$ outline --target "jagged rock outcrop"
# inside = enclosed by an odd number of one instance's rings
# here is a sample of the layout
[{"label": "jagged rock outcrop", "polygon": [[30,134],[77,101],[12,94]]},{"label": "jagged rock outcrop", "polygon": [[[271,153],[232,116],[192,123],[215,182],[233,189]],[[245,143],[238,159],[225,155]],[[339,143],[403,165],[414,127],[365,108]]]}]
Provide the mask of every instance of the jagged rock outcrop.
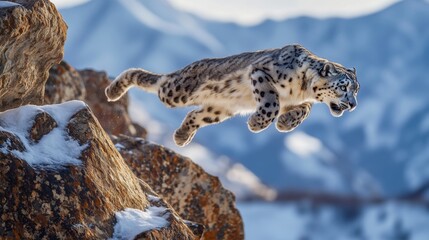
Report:
[{"label": "jagged rock outcrop", "polygon": [[218,178],[208,174],[200,167],[190,160],[175,153],[161,146],[150,143],[142,139],[128,137],[123,135],[112,139],[115,145],[131,169],[136,175],[147,183],[180,214],[181,218],[204,224],[206,228],[202,239],[231,239],[238,240],[244,238],[243,223],[240,215],[235,206],[235,199],[233,194],[229,191],[223,188],[221,183]]},{"label": "jagged rock outcrop", "polygon": [[147,134],[146,130],[142,127],[132,122],[128,114],[128,97],[126,96],[116,102],[107,102],[105,97],[104,90],[110,82],[107,74],[102,71],[86,70],[78,71],[63,60],[60,64],[54,65],[50,71],[50,75],[45,87],[45,104],[54,104],[76,99],[85,101],[89,106],[107,133],[115,135],[123,134],[145,138]]},{"label": "jagged rock outcrop", "polygon": [[67,26],[53,4],[47,0],[9,0],[18,4],[4,4],[5,7],[0,8],[0,111],[13,108],[30,103],[37,104],[42,103],[45,83],[48,77],[48,72],[51,67],[62,59],[63,55],[63,48],[66,37]]},{"label": "jagged rock outcrop", "polygon": [[[139,218],[126,219],[126,214],[119,218],[121,211],[131,208],[145,213],[143,220],[149,221],[148,218],[161,218],[166,223],[159,227],[153,227],[137,234],[139,239],[198,239],[195,233],[201,234],[201,228],[184,222],[170,206],[157,196],[147,184],[137,178],[128,167],[88,107],[81,101],[73,101],[62,104],[39,107],[33,106],[26,106],[0,113],[0,238],[17,239],[105,239],[114,236],[120,238],[125,230],[117,226],[125,219],[125,225]],[[148,211],[154,208],[158,211]],[[193,227],[193,233],[188,225]]]},{"label": "jagged rock outcrop", "polygon": [[49,71],[49,76],[45,86],[44,104],[55,104],[62,103],[67,101],[76,100],[84,100],[86,96],[86,90],[85,85],[82,78],[78,72],[74,68],[64,61],[62,61],[58,64],[55,64]]}]

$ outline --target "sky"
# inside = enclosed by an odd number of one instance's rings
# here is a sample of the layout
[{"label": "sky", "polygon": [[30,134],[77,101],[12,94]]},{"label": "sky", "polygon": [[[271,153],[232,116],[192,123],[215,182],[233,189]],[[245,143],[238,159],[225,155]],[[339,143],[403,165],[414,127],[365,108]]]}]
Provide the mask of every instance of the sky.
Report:
[{"label": "sky", "polygon": [[[213,20],[235,22],[244,25],[254,25],[268,18],[277,20],[301,16],[310,16],[323,18],[328,17],[353,17],[378,11],[398,1],[399,0],[304,0],[213,0],[167,0],[173,5],[178,8],[195,14],[201,17]],[[89,0],[52,0],[59,8],[68,7],[88,1]]]}]

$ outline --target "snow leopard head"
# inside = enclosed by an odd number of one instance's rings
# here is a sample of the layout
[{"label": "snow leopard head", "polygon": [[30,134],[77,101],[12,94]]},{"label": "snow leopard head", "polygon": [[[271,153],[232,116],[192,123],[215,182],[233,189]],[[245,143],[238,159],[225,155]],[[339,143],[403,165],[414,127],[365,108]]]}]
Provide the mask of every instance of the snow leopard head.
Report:
[{"label": "snow leopard head", "polygon": [[319,81],[317,81],[313,88],[316,100],[325,103],[329,108],[332,115],[340,118],[345,110],[353,111],[357,105],[357,101],[356,97],[360,87],[356,77],[356,69],[348,69],[336,63],[326,62],[319,72]]}]

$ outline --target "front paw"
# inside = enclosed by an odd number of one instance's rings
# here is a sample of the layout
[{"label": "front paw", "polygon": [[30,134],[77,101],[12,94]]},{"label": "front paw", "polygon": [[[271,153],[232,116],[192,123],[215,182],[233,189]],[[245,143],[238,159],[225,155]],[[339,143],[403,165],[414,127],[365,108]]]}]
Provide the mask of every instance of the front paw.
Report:
[{"label": "front paw", "polygon": [[280,115],[276,124],[276,127],[279,132],[289,132],[293,130],[302,122],[301,120],[296,118],[294,113],[292,112],[287,112],[287,113]]},{"label": "front paw", "polygon": [[257,133],[263,130],[269,126],[272,121],[273,120],[264,118],[262,114],[258,113],[253,113],[249,118],[247,123],[250,131]]},{"label": "front paw", "polygon": [[192,131],[187,127],[182,127],[178,129],[177,129],[174,134],[174,140],[176,144],[177,145],[181,147],[188,145],[192,140],[196,132],[197,131]]}]

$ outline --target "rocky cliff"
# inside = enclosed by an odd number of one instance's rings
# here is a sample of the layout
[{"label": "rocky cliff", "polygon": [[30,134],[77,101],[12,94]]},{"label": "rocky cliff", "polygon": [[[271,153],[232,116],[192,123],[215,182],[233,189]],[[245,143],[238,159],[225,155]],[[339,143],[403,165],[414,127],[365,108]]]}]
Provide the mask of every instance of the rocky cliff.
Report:
[{"label": "rocky cliff", "polygon": [[[191,230],[170,206],[153,192],[150,187],[136,177],[125,163],[111,141],[87,106],[82,102],[73,101],[62,104],[41,107],[33,106],[25,106],[0,113],[0,173],[0,205],[0,236],[15,239],[34,239],[51,238],[74,239],[104,239],[115,235],[115,224],[118,224],[120,212],[128,208],[143,211],[156,207],[162,209],[154,215],[165,220],[165,224],[138,234],[149,238],[164,239],[198,239]],[[122,237],[121,233],[116,233],[116,237]]]},{"label": "rocky cliff", "polygon": [[[41,239],[45,238],[84,239],[243,239],[243,226],[240,215],[235,206],[235,199],[232,193],[224,189],[218,179],[208,174],[192,161],[158,145],[148,143],[141,138],[146,136],[146,130],[130,121],[128,114],[126,98],[116,103],[107,103],[102,90],[110,82],[106,73],[89,70],[77,71],[66,63],[55,64],[62,58],[66,27],[55,7],[47,0],[1,2],[0,15],[0,86],[0,149],[0,238],[15,239]],[[52,105],[37,106],[28,103]],[[114,139],[115,145],[111,142],[110,137]]]}]

